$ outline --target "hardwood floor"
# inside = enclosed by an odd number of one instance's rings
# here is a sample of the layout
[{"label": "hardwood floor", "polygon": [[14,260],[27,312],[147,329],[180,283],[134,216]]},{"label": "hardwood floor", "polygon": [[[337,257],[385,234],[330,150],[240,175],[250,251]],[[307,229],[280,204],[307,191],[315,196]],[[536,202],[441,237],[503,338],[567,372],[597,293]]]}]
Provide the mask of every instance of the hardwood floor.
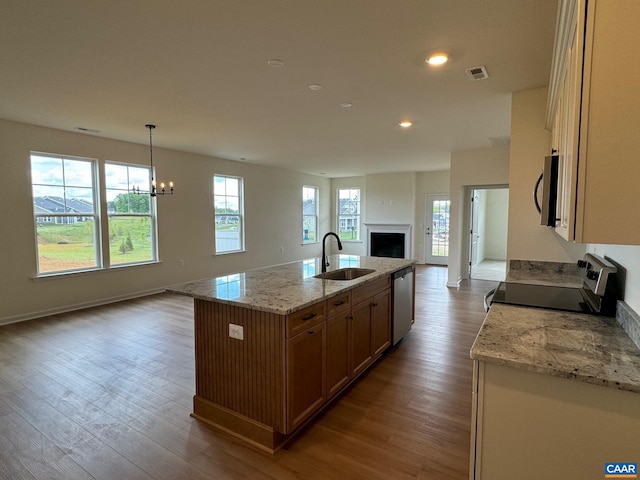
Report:
[{"label": "hardwood floor", "polygon": [[482,297],[496,282],[477,280],[466,281],[459,289],[446,289],[446,267],[418,266],[416,288],[416,323],[411,333],[284,449],[271,456],[191,419],[194,371],[192,299],[166,294],[0,327],[0,479],[259,479],[468,479],[472,365],[468,352],[484,317]]}]

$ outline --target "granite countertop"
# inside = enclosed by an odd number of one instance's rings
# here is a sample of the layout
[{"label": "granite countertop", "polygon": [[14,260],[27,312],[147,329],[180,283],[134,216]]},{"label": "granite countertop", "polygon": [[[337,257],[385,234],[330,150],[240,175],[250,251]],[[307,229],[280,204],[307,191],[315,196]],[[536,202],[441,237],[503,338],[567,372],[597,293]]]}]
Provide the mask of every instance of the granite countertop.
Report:
[{"label": "granite countertop", "polygon": [[471,348],[471,359],[523,369],[533,372],[574,379],[585,382],[617,389],[640,393],[640,351],[615,318],[604,317],[586,314],[499,304],[493,304]]},{"label": "granite countertop", "polygon": [[376,271],[353,280],[342,281],[313,278],[322,271],[320,258],[314,258],[207,279],[167,287],[168,292],[189,296],[199,299],[240,306],[251,309],[286,315],[355,287],[360,286],[388,275],[403,268],[414,264],[416,260],[381,257],[370,257],[340,254],[329,256],[329,271],[347,267],[372,269]]}]

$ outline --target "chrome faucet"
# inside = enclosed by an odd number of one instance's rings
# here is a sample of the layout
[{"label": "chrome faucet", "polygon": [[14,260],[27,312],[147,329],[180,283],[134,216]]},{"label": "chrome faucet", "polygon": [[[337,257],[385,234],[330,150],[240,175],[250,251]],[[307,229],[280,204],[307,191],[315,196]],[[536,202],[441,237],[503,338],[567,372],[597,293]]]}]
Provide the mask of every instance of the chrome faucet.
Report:
[{"label": "chrome faucet", "polygon": [[326,268],[330,265],[326,253],[325,245],[325,241],[328,236],[334,236],[338,243],[338,249],[342,251],[342,244],[340,239],[336,233],[332,232],[329,232],[324,235],[322,242],[322,264],[321,273],[326,273]]}]

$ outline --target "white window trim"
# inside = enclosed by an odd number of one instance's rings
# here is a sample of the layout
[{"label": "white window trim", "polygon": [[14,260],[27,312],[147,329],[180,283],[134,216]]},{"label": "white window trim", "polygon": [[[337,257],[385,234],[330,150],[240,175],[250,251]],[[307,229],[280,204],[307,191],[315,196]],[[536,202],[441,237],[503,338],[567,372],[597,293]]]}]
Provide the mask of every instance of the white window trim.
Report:
[{"label": "white window trim", "polygon": [[[32,198],[32,206],[35,241],[36,278],[42,278],[84,272],[103,270],[104,266],[102,242],[102,221],[100,203],[99,169],[98,160],[94,158],[80,157],[71,155],[50,153],[37,151],[30,151],[30,174]],[[71,218],[80,216],[75,214],[49,212],[46,214],[37,214],[33,204],[33,185],[47,185],[45,184],[34,184],[32,175],[31,157],[34,156],[46,157],[61,160],[71,160],[89,162],[91,165],[93,213],[80,215],[83,217],[89,217],[93,218],[94,230],[94,253],[96,266],[40,272],[40,251],[38,245],[38,218],[44,218],[48,219],[59,218]],[[62,185],[66,190],[67,186],[65,181]]]},{"label": "white window trim", "polygon": [[[117,263],[112,263],[111,260],[109,248],[103,253],[105,259],[108,264],[108,268],[119,268],[131,266],[158,263],[159,261],[159,239],[157,229],[157,202],[152,198],[150,198],[150,210],[148,214],[142,213],[112,213],[106,212],[107,223],[106,221],[107,242],[110,234],[109,227],[109,219],[112,217],[145,217],[150,219],[151,246],[152,252],[151,259],[137,261]],[[156,173],[151,171],[152,168],[142,165],[124,162],[110,161],[105,161],[105,172],[107,164],[146,169],[149,175],[148,182],[151,183],[151,175]],[[106,199],[108,190],[114,190],[107,187],[105,179],[103,187]]]},{"label": "white window trim", "polygon": [[[316,244],[319,243],[318,235],[319,223],[319,188],[315,186],[309,185],[302,185],[303,195],[303,201],[302,224],[302,245]],[[314,215],[309,215],[304,213],[304,189],[314,189],[314,201],[315,211]],[[311,217],[313,216],[315,220],[315,240],[311,241],[305,241],[304,236],[304,221],[306,217]]]},{"label": "white window trim", "polygon": [[340,239],[344,243],[363,243],[362,234],[362,188],[353,186],[355,187],[340,187],[336,188],[336,215],[335,219],[336,225],[336,231],[340,236],[340,223],[341,217],[348,217],[348,215],[340,215],[340,190],[358,190],[360,197],[358,201],[359,205],[359,209],[360,213],[352,215],[358,217],[358,239]]},{"label": "white window trim", "polygon": [[[238,176],[214,173],[213,180],[213,189],[212,187],[213,197],[214,223],[214,256],[242,253],[246,252],[244,214],[244,178]],[[216,232],[215,228],[216,224],[215,219],[219,216],[224,216],[230,214],[217,214],[215,211],[215,177],[235,179],[239,180],[238,193],[238,204],[239,214],[232,214],[239,217],[239,227],[240,231],[239,234],[240,248],[235,250],[217,251],[217,247]]]}]

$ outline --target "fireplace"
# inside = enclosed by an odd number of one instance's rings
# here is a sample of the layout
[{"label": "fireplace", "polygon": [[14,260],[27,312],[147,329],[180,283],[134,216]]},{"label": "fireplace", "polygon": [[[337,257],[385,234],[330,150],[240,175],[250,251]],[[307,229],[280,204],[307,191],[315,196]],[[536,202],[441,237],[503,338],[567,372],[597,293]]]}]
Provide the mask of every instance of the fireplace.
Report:
[{"label": "fireplace", "polygon": [[365,224],[367,231],[367,237],[368,245],[367,250],[369,256],[400,258],[410,258],[410,225],[406,224]]},{"label": "fireplace", "polygon": [[404,241],[405,233],[372,232],[370,235],[370,244],[371,256],[382,257],[405,258],[404,247]]}]

